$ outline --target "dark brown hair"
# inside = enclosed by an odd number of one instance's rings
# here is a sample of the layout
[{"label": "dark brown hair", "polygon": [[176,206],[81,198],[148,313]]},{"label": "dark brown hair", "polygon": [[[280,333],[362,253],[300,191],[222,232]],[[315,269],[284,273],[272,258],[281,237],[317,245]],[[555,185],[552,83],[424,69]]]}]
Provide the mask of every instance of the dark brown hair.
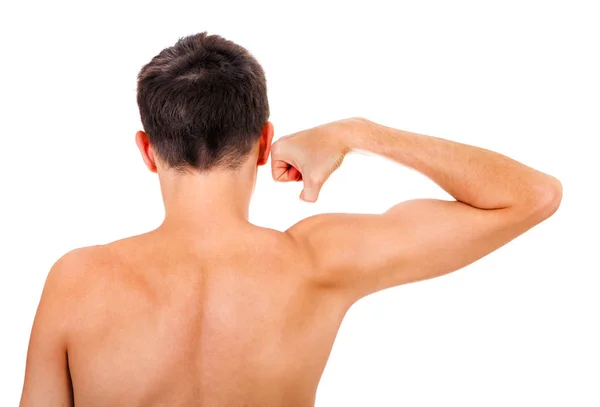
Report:
[{"label": "dark brown hair", "polygon": [[163,50],[142,68],[138,76],[137,98],[142,124],[158,157],[176,170],[206,170],[216,167],[237,168],[260,137],[262,128],[269,118],[269,109],[264,71],[254,57],[244,48],[217,35],[208,35],[204,32],[182,38],[173,46]]}]

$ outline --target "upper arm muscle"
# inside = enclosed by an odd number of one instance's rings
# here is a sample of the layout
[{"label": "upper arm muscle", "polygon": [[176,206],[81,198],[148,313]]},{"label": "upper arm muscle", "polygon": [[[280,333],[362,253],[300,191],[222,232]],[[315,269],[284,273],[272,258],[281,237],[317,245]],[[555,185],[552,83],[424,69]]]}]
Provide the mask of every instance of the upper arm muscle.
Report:
[{"label": "upper arm muscle", "polygon": [[319,269],[315,275],[321,282],[345,289],[355,299],[376,291],[402,284],[439,276],[459,269],[485,256],[523,233],[535,224],[533,211],[518,212],[511,208],[488,210],[479,209],[460,202],[429,199],[418,199],[400,203],[382,215],[333,214],[318,215],[300,222],[289,230],[290,234],[309,249]]},{"label": "upper arm muscle", "polygon": [[28,350],[24,385],[20,406],[73,406],[72,390],[67,358],[66,335],[66,325],[68,319],[66,315],[65,298],[68,291],[66,276],[74,265],[76,255],[69,253],[59,260],[53,267],[48,275],[34,320]]}]

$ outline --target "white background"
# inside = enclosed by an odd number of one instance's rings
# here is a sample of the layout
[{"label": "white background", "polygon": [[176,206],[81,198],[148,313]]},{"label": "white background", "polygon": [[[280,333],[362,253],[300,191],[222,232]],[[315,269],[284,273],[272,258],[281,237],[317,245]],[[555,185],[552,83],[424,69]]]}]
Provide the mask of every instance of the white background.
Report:
[{"label": "white background", "polygon": [[[0,10],[0,341],[0,406],[16,405],[20,396],[29,333],[45,277],[54,260],[75,247],[107,242],[157,227],[163,214],[157,178],[146,171],[133,141],[140,126],[135,98],[136,74],[144,63],[182,36],[206,30],[242,44],[256,56],[266,71],[276,137],[336,119],[359,115],[387,125],[493,149],[561,179],[565,191],[562,206],[552,218],[491,255],[449,276],[392,289],[363,299],[352,308],[344,321],[317,394],[317,406],[600,406],[600,325],[598,150],[600,131],[600,15],[591,1],[535,2],[327,2],[223,2],[215,0],[186,2],[89,2],[3,1]],[[261,168],[251,211],[252,222],[282,230],[308,215],[326,211],[380,212],[402,200],[424,197],[450,198],[422,175],[374,156],[350,156],[325,187],[317,204],[299,202],[300,185],[274,184],[267,168]]]}]

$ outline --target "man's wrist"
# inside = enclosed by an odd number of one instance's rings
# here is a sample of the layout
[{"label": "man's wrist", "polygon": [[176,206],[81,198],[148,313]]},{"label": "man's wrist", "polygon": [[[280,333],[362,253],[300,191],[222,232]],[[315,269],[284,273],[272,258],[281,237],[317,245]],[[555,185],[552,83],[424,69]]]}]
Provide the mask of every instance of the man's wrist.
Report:
[{"label": "man's wrist", "polygon": [[354,151],[366,151],[374,153],[378,153],[382,143],[384,143],[383,139],[385,135],[383,130],[383,126],[362,117],[355,117],[346,120],[349,126],[349,131],[346,132],[344,142],[349,152]]}]

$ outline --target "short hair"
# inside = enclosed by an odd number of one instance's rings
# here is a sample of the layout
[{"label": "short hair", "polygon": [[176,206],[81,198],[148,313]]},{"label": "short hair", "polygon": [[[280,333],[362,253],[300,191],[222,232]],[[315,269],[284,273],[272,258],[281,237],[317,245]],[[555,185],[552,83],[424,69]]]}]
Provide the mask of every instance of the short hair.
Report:
[{"label": "short hair", "polygon": [[157,156],[171,167],[180,171],[194,169],[203,171],[218,167],[237,169],[260,137],[264,126],[270,116],[264,70],[255,58],[243,47],[218,35],[203,33],[180,38],[175,45],[164,49],[140,70],[138,77],[137,99],[142,123]]}]

